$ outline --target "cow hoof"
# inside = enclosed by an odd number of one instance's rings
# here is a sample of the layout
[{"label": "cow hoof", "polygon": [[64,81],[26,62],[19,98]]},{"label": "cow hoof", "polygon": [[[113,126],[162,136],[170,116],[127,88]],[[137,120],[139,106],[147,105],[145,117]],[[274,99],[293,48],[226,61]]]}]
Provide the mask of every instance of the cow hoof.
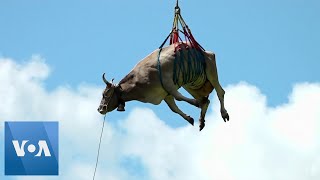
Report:
[{"label": "cow hoof", "polygon": [[199,127],[199,131],[201,131],[205,126],[205,120],[202,118],[199,119],[199,125],[200,123]]},{"label": "cow hoof", "polygon": [[226,112],[222,112],[221,115],[224,121],[225,122],[229,121],[229,114],[225,111]]},{"label": "cow hoof", "polygon": [[194,126],[194,119],[191,117],[189,116],[188,115],[186,120],[193,126]]},{"label": "cow hoof", "polygon": [[203,122],[201,123],[200,123],[199,127],[199,131],[200,131],[205,127],[205,123]]}]

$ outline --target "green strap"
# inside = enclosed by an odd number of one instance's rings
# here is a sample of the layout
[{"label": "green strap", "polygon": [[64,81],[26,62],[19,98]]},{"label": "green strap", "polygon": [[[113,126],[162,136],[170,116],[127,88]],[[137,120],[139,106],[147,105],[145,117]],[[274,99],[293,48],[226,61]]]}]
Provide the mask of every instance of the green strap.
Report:
[{"label": "green strap", "polygon": [[[176,56],[174,61],[173,76],[173,80],[176,85],[181,86],[197,80],[198,77],[203,75],[205,72],[205,59],[202,51],[197,49],[191,48],[187,50],[187,54],[186,54],[182,51],[177,51]],[[180,85],[179,80],[180,75],[182,77],[182,81]]]}]

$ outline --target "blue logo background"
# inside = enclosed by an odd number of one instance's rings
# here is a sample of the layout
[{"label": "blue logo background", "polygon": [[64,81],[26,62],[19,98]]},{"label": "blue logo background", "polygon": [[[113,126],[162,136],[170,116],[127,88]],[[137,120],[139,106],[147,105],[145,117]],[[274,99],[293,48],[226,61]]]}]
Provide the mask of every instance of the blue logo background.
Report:
[{"label": "blue logo background", "polygon": [[[58,122],[5,122],[5,175],[59,175],[58,156]],[[41,157],[34,156],[39,152],[39,148],[38,144],[39,140],[45,140],[48,146],[51,156],[45,156],[43,151]],[[21,157],[17,156],[12,140],[18,140],[20,148],[23,140],[28,140],[24,147],[25,156]],[[28,146],[32,144],[36,147],[35,152],[31,153],[28,150]]]}]

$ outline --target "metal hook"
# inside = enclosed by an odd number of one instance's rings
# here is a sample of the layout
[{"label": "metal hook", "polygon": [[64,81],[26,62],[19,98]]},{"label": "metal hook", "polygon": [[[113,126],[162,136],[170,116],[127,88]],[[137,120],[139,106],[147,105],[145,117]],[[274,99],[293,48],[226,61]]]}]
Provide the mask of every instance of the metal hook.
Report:
[{"label": "metal hook", "polygon": [[179,0],[176,1],[175,14],[180,14]]}]

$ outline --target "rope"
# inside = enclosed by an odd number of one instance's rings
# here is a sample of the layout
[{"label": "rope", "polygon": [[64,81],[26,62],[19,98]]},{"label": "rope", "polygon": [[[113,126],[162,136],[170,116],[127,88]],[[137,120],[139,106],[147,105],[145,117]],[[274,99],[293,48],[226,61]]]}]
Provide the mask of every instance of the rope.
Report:
[{"label": "rope", "polygon": [[[205,75],[205,58],[203,53],[205,50],[195,39],[192,34],[191,31],[181,15],[181,11],[179,5],[179,0],[176,0],[176,4],[174,18],[171,32],[164,41],[159,48],[157,60],[157,67],[160,80],[162,87],[165,89],[163,84],[162,73],[160,58],[161,53],[164,45],[167,41],[170,36],[169,44],[171,45],[174,44],[175,51],[175,55],[173,71],[173,80],[174,84],[180,86],[191,83],[194,84],[197,82],[193,82],[202,78],[203,79]],[[179,33],[182,33],[185,37],[185,41],[184,43]],[[184,46],[184,50],[181,49],[182,46]],[[179,28],[182,27],[183,31]]]},{"label": "rope", "polygon": [[93,180],[95,180],[95,177],[98,163],[99,159],[100,150],[102,138],[104,128],[106,115],[105,114],[104,119],[101,131],[99,143],[97,155],[95,167],[93,178]]}]

